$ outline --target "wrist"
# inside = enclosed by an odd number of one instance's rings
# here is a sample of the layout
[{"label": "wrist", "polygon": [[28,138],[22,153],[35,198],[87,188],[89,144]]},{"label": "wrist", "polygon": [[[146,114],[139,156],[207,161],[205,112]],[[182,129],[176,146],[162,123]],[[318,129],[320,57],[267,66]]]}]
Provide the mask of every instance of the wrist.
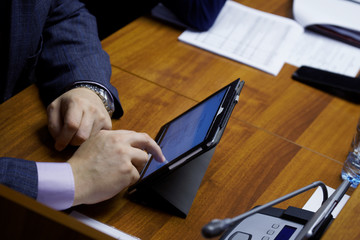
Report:
[{"label": "wrist", "polygon": [[86,190],[88,190],[87,186],[85,186],[86,184],[82,181],[83,177],[81,176],[82,174],[81,168],[79,169],[76,163],[79,160],[74,160],[74,156],[67,162],[70,164],[74,178],[74,195],[73,206],[79,205],[84,203],[84,201],[86,194]]},{"label": "wrist", "polygon": [[110,117],[111,117],[115,110],[114,100],[113,99],[109,92],[105,89],[95,84],[87,83],[77,83],[79,84],[75,84],[73,88],[86,88],[94,92],[101,100]]}]

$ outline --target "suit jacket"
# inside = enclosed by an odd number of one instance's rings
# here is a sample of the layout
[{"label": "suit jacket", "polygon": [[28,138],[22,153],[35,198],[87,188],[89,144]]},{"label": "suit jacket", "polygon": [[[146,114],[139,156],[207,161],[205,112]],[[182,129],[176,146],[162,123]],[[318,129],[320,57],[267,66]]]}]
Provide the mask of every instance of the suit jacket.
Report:
[{"label": "suit jacket", "polygon": [[[113,116],[120,117],[123,113],[119,100],[117,90],[110,84],[111,68],[108,55],[103,51],[98,37],[95,18],[85,9],[83,4],[76,0],[11,0],[9,6],[10,15],[9,24],[8,47],[8,71],[0,77],[2,89],[0,89],[0,102],[4,101],[20,91],[25,87],[33,83],[37,83],[42,98],[47,105],[79,81],[93,81],[106,87],[114,97],[116,110]],[[37,194],[37,172],[35,162],[9,158],[0,158],[0,182],[23,193],[35,198]]]},{"label": "suit jacket", "polygon": [[161,0],[162,3],[168,8],[180,19],[191,28],[201,31],[207,31],[214,23],[218,15],[225,4],[226,0]]},{"label": "suit jacket", "polygon": [[20,159],[10,158],[0,158],[0,183],[5,185],[13,189],[29,196],[33,198],[37,197],[38,190],[38,186],[37,169],[35,162]]},{"label": "suit jacket", "polygon": [[113,117],[119,117],[123,114],[116,89],[110,84],[111,68],[107,53],[102,50],[100,41],[97,34],[96,19],[85,9],[83,4],[76,0],[12,0],[10,8],[11,15],[10,20],[10,30],[8,42],[8,70],[5,79],[1,78],[3,87],[1,103],[35,81],[39,87],[42,98],[47,105],[67,90],[77,81],[92,81],[100,83],[110,91],[115,99],[116,110]]}]

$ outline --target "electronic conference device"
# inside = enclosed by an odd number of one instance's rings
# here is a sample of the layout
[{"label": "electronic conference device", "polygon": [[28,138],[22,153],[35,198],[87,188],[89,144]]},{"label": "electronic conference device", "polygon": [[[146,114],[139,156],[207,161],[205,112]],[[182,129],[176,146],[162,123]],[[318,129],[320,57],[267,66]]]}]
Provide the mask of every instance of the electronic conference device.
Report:
[{"label": "electronic conference device", "polygon": [[237,239],[246,240],[254,239],[261,240],[286,240],[295,239],[295,236],[298,235],[303,228],[305,223],[313,216],[313,212],[308,211],[297,208],[290,207],[285,210],[277,208],[269,208],[258,213],[256,213],[244,219],[241,223],[237,225],[232,229],[224,234],[220,239],[223,240],[233,240]]},{"label": "electronic conference device", "polygon": [[[211,238],[217,236],[222,235],[220,240],[294,240],[319,239],[333,220],[331,213],[342,198],[352,183],[345,180],[328,199],[327,188],[322,182],[318,181],[275,200],[263,205],[258,206],[247,212],[231,219],[214,219],[202,228],[202,235],[207,238]],[[317,186],[321,186],[323,193],[323,201],[322,205],[315,213],[313,212],[293,207],[289,207],[285,210],[271,207],[275,205]]]}]

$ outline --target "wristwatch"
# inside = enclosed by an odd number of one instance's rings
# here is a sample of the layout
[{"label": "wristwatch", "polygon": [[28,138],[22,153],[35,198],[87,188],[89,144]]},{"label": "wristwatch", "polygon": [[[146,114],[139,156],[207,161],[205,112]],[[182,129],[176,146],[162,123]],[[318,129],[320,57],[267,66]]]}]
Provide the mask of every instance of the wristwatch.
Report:
[{"label": "wristwatch", "polygon": [[74,88],[86,88],[91,90],[97,94],[103,103],[104,105],[111,118],[115,110],[114,102],[112,96],[103,88],[97,85],[89,83],[81,83],[74,85]]}]

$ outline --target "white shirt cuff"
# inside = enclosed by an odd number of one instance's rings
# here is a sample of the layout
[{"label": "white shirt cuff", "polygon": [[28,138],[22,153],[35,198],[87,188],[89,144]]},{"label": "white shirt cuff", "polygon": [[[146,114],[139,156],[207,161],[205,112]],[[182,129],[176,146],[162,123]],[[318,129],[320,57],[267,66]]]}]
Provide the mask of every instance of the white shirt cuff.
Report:
[{"label": "white shirt cuff", "polygon": [[38,192],[37,201],[57,210],[63,210],[71,207],[74,201],[75,187],[74,179],[72,169],[69,163],[38,162],[37,162],[38,178]]}]

